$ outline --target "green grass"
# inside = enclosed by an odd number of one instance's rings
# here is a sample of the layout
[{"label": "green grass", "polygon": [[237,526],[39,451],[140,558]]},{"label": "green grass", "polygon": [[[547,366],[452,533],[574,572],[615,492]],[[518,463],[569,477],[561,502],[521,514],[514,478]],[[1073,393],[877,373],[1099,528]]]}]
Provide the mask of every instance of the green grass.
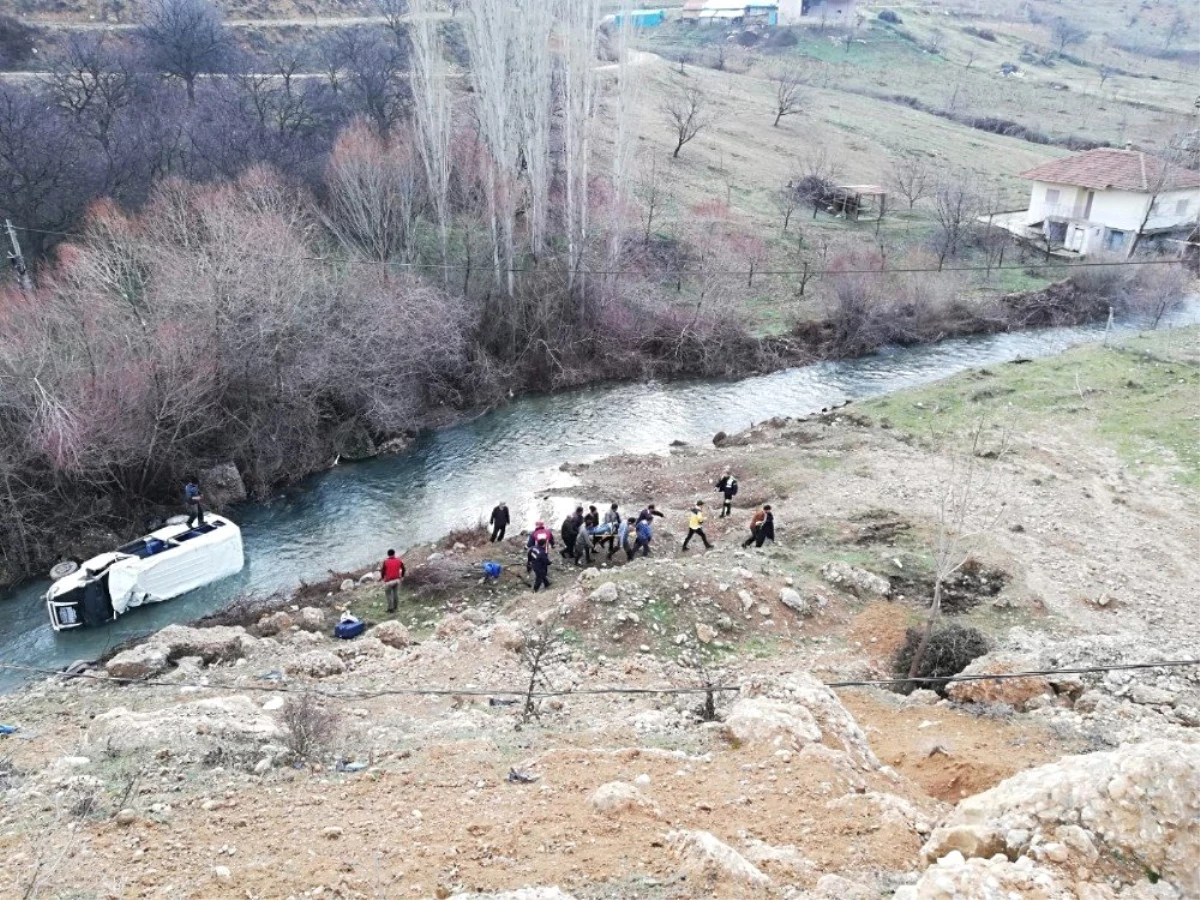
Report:
[{"label": "green grass", "polygon": [[1113,450],[1136,472],[1149,468],[1169,471],[1180,484],[1200,488],[1200,364],[1196,360],[1195,346],[1200,327],[1125,341],[1120,346],[1086,345],[1054,357],[1021,365],[1008,364],[966,373],[921,389],[879,398],[862,404],[862,411],[916,436],[933,437],[967,434],[981,420],[991,432],[1053,427],[1056,421]]}]

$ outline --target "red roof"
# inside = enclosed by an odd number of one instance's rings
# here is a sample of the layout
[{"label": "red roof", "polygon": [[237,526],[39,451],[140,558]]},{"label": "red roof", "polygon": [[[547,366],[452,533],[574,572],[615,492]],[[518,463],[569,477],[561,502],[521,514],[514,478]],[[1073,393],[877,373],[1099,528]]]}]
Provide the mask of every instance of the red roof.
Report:
[{"label": "red roof", "polygon": [[1031,180],[1079,186],[1092,189],[1112,189],[1146,193],[1168,190],[1200,187],[1200,172],[1173,165],[1142,151],[1100,148],[1045,163],[1023,173],[1021,177]]}]

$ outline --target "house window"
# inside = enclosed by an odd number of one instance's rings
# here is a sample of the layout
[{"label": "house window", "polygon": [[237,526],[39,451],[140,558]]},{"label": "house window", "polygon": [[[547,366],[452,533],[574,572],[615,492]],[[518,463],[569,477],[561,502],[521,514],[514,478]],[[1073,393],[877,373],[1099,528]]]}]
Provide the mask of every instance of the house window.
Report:
[{"label": "house window", "polygon": [[1052,206],[1058,204],[1060,200],[1061,192],[1059,189],[1046,189],[1045,203]]},{"label": "house window", "polygon": [[1181,199],[1176,202],[1175,209],[1175,216],[1186,216],[1190,202],[1186,199]]},{"label": "house window", "polygon": [[1104,249],[1112,251],[1118,251],[1124,248],[1126,233],[1122,231],[1110,229],[1106,233],[1104,241]]}]

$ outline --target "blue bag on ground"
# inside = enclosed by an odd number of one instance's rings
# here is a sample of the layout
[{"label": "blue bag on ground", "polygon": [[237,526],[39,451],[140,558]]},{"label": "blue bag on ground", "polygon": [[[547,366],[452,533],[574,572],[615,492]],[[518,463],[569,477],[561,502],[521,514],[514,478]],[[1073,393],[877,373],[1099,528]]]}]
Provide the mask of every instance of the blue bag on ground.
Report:
[{"label": "blue bag on ground", "polygon": [[359,636],[366,630],[366,623],[352,616],[350,617],[345,617],[335,626],[334,633],[335,637],[342,639],[351,639]]},{"label": "blue bag on ground", "polygon": [[491,579],[496,579],[502,574],[502,566],[498,563],[489,561],[483,563],[483,569],[485,577]]}]

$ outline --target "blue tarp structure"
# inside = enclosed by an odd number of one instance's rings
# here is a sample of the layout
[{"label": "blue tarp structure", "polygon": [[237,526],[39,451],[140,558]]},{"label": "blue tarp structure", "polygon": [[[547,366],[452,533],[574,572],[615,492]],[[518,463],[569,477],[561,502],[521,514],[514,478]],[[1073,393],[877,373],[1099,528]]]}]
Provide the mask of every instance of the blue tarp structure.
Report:
[{"label": "blue tarp structure", "polygon": [[[630,23],[632,27],[654,27],[662,24],[666,18],[666,11],[662,9],[655,9],[651,10],[634,10],[630,12]],[[612,20],[614,26],[620,27],[624,24],[623,13],[616,13]]]}]

